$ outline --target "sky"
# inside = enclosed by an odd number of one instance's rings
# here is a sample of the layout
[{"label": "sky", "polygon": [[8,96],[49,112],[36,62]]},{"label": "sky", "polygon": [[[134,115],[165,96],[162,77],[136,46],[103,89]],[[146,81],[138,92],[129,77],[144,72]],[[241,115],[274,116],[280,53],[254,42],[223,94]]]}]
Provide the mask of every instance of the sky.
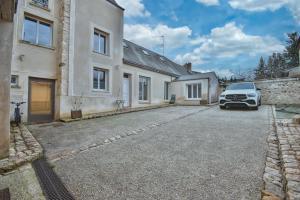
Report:
[{"label": "sky", "polygon": [[229,77],[240,72],[244,72],[256,67],[261,56],[265,58],[274,52],[282,52],[287,38],[286,34],[291,32],[300,31],[300,0],[115,0],[125,9],[124,26],[124,38],[157,52],[163,55],[163,37],[164,35],[165,56],[178,63],[183,64],[187,62],[192,62],[193,66],[193,70],[203,72],[214,71],[221,77]]}]

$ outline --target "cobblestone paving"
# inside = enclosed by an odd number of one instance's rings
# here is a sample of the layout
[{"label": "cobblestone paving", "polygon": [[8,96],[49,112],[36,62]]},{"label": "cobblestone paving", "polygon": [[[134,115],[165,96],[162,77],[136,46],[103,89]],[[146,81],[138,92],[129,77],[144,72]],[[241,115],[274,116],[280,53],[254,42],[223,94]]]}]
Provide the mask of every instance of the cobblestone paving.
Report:
[{"label": "cobblestone paving", "polygon": [[[155,199],[176,199],[180,200],[189,199],[199,199],[203,200],[222,199],[226,200],[239,199],[247,200],[260,199],[260,191],[263,185],[263,175],[266,151],[266,140],[269,133],[269,107],[263,106],[259,111],[237,110],[221,110],[217,107],[208,108],[196,107],[176,107],[123,115],[64,125],[54,124],[47,126],[37,126],[31,127],[37,137],[42,141],[49,155],[54,151],[56,147],[60,148],[64,143],[73,149],[84,146],[86,147],[81,152],[71,156],[67,156],[53,163],[55,170],[70,191],[79,199],[99,199],[103,200],[134,199],[150,200]],[[78,138],[78,144],[69,142],[65,137],[73,139]],[[97,146],[98,141],[105,141],[103,145]],[[97,145],[87,148],[92,142]]]},{"label": "cobblestone paving", "polygon": [[20,127],[15,126],[11,126],[11,133],[10,144],[9,157],[6,159],[0,160],[0,174],[3,173],[7,172],[16,168],[26,163],[29,163],[37,159],[42,156],[42,148],[40,145],[24,125],[20,125]]},{"label": "cobblestone paving", "polygon": [[283,172],[286,179],[286,186],[287,198],[293,200],[300,199],[300,143],[300,126],[298,126],[290,124],[289,126],[278,126],[277,128],[278,136],[280,144],[280,149],[282,154],[283,168]]},{"label": "cobblestone paving", "polygon": [[262,200],[283,200],[281,199],[295,200],[300,199],[300,126],[292,123],[292,119],[276,119],[274,114],[273,129],[270,134],[268,138],[268,151],[267,155],[265,171],[264,176],[265,187],[262,193]]}]

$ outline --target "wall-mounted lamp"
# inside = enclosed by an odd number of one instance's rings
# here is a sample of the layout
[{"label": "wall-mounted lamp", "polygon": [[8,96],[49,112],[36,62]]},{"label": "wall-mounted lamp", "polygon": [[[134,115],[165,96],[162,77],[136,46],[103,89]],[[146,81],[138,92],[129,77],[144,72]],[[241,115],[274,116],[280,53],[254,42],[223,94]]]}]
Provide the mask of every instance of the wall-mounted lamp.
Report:
[{"label": "wall-mounted lamp", "polygon": [[21,62],[24,61],[25,55],[23,54],[19,56],[19,59]]}]

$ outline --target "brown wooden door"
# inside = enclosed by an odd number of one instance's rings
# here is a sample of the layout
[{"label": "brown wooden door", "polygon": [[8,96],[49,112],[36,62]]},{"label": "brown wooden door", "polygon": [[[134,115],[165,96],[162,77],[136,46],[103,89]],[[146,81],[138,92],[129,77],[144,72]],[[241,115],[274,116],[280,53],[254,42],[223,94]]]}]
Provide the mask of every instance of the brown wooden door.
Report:
[{"label": "brown wooden door", "polygon": [[30,78],[29,81],[29,102],[28,109],[29,117],[28,115],[29,122],[50,122],[54,120],[54,108],[55,94],[54,96],[55,90],[55,82],[52,80],[44,79]]}]

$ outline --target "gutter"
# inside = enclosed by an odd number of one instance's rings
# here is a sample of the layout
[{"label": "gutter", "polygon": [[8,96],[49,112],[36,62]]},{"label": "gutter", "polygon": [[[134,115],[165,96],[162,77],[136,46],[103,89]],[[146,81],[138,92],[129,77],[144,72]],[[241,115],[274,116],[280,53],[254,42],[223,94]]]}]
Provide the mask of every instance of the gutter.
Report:
[{"label": "gutter", "polygon": [[107,0],[107,2],[108,2],[120,9],[124,11],[125,9],[116,3],[112,2],[114,1]]},{"label": "gutter", "polygon": [[197,78],[193,79],[179,80],[175,80],[172,82],[180,82],[189,81],[198,80],[209,79],[207,80],[211,79],[209,77],[205,77],[203,78]]}]

